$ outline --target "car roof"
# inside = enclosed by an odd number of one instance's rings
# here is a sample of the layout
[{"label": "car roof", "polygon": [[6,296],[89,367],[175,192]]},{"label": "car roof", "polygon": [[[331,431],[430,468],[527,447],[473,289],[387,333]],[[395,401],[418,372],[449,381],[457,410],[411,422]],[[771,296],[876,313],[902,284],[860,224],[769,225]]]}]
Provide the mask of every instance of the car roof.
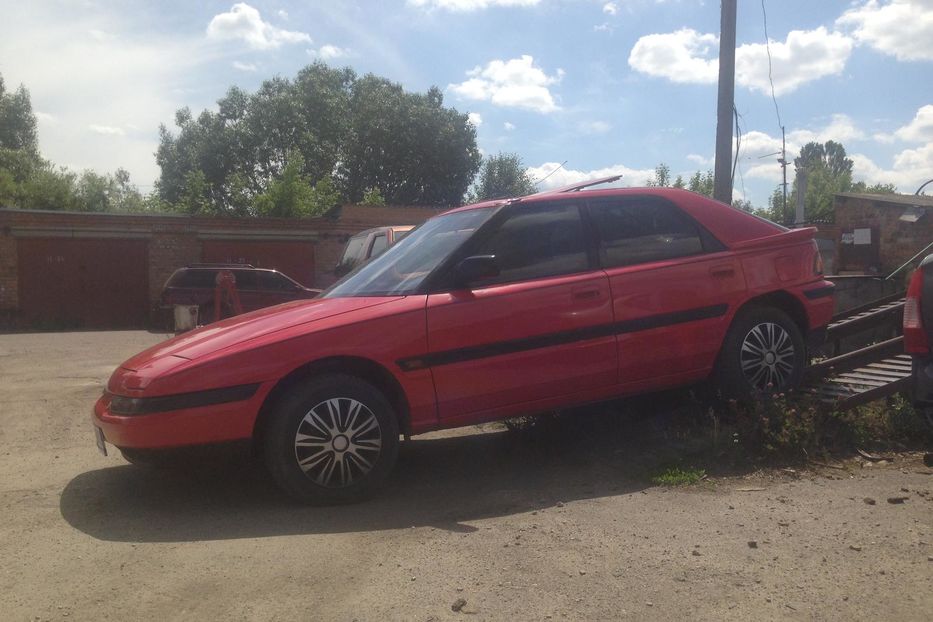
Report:
[{"label": "car roof", "polygon": [[743,241],[770,236],[787,230],[782,226],[703,195],[683,189],[663,187],[631,187],[627,188],[615,188],[548,191],[510,199],[496,199],[449,210],[444,214],[500,206],[505,204],[520,205],[532,205],[543,202],[564,201],[572,201],[584,198],[588,200],[622,197],[655,197],[670,201],[687,213],[710,231],[715,237],[728,246]]}]

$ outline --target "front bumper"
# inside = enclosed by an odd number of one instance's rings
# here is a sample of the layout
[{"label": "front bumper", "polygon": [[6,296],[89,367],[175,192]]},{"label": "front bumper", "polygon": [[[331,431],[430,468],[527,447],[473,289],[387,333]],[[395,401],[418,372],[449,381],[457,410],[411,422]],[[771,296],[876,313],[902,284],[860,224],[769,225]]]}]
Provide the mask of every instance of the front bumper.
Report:
[{"label": "front bumper", "polygon": [[99,398],[93,409],[92,418],[93,424],[102,430],[106,441],[119,448],[156,449],[211,444],[252,438],[258,412],[270,387],[262,385],[249,399],[140,415],[118,415],[111,411],[111,395],[106,393]]}]

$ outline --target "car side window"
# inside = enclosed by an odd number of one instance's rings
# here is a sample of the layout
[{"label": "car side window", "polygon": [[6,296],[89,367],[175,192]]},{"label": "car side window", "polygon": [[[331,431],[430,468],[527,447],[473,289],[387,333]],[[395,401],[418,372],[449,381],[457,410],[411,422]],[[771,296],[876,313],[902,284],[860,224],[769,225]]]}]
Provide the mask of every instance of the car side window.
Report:
[{"label": "car side window", "polygon": [[377,256],[384,252],[388,246],[387,237],[384,233],[375,236],[371,246],[370,253],[369,257],[372,258]]},{"label": "car side window", "polygon": [[238,291],[249,290],[259,290],[259,285],[256,272],[247,270],[234,270],[235,282],[236,287]]},{"label": "car side window", "polygon": [[482,281],[482,285],[511,282],[582,272],[589,268],[586,238],[578,205],[573,202],[547,205],[516,205],[512,214],[472,252],[476,255],[495,255],[500,269],[500,276]]},{"label": "car side window", "polygon": [[648,198],[625,198],[591,203],[588,209],[599,236],[599,256],[601,265],[605,268],[617,267],[694,255],[704,253],[704,248],[700,232],[692,220],[671,203]]},{"label": "car side window", "polygon": [[278,272],[270,271],[263,271],[259,273],[259,282],[263,290],[268,291],[275,291],[280,292],[295,291],[296,288],[293,282]]}]

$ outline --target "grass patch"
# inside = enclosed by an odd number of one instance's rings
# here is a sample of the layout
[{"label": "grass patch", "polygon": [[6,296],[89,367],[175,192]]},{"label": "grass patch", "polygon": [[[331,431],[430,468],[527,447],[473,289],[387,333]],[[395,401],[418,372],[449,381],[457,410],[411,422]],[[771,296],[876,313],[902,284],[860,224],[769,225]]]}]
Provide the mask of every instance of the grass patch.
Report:
[{"label": "grass patch", "polygon": [[655,485],[670,486],[682,486],[695,484],[702,480],[706,475],[706,470],[691,467],[686,469],[678,467],[671,467],[664,470],[650,479]]}]

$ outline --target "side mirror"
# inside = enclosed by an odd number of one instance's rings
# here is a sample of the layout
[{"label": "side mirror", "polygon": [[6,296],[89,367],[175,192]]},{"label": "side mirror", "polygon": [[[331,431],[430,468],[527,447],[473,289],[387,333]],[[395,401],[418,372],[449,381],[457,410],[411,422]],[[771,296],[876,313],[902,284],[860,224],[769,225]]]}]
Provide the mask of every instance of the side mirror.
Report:
[{"label": "side mirror", "polygon": [[496,277],[501,273],[495,255],[479,255],[468,257],[462,260],[455,268],[455,281],[458,286],[464,286],[472,282],[483,279]]}]

